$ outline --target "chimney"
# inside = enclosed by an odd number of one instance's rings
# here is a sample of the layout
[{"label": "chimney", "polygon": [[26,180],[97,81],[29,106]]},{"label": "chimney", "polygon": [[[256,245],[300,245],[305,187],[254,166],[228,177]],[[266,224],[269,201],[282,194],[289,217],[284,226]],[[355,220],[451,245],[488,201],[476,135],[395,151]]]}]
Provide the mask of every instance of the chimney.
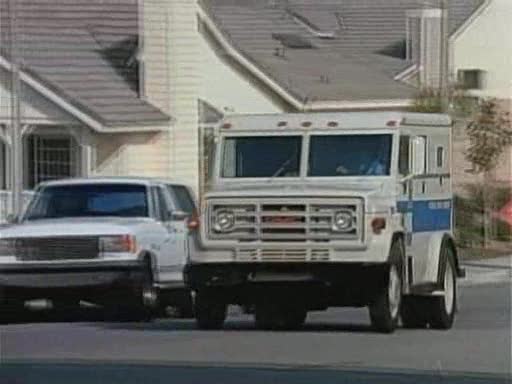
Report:
[{"label": "chimney", "polygon": [[436,8],[434,9],[424,9],[408,11],[406,15],[406,31],[407,59],[418,65],[419,71],[419,80],[421,87],[440,88],[442,79],[443,56],[442,52],[443,46],[442,42],[443,36],[443,26],[442,19],[443,13],[441,9]]}]

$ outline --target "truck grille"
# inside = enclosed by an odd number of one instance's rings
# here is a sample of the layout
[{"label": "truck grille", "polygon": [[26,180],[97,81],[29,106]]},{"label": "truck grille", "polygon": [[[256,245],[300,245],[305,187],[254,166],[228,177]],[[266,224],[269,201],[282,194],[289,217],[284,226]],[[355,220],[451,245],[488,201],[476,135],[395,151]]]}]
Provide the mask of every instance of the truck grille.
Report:
[{"label": "truck grille", "polygon": [[299,248],[297,249],[277,248],[275,249],[243,249],[237,250],[237,260],[249,262],[296,262],[309,261],[324,262],[330,260],[330,249],[305,249]]},{"label": "truck grille", "polygon": [[[256,203],[243,204],[230,203],[213,203],[210,207],[210,216],[209,231],[212,239],[228,239],[242,241],[260,241],[269,242],[292,241],[314,241],[327,242],[333,240],[361,240],[363,227],[362,202],[358,199],[342,199],[327,201],[323,200],[302,202],[281,202],[277,200],[267,200]],[[214,223],[216,212],[231,211],[235,216],[235,227],[227,233],[219,233],[214,230]],[[345,231],[339,232],[333,230],[334,218],[335,213],[340,211],[352,213],[353,225]]]},{"label": "truck grille", "polygon": [[23,261],[42,261],[65,260],[72,260],[93,259],[99,257],[99,247],[98,238],[94,237],[55,237],[51,238],[20,238],[15,241],[14,252],[17,259]]}]

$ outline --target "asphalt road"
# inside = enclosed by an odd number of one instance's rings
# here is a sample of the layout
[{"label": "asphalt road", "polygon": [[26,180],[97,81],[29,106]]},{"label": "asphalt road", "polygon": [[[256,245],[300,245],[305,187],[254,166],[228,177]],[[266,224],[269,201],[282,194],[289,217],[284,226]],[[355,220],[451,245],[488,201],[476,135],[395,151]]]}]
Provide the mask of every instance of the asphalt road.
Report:
[{"label": "asphalt road", "polygon": [[[250,316],[232,315],[224,331],[197,331],[192,320],[160,320],[153,323],[57,322],[42,315],[32,316],[29,323],[4,326],[0,327],[0,384],[63,383],[202,383],[315,383],[480,383],[507,382],[512,375],[511,298],[511,285],[507,283],[462,288],[460,294],[460,312],[454,329],[447,331],[419,330],[399,330],[393,335],[375,334],[370,329],[366,310],[340,309],[310,314],[305,329],[299,332],[267,332],[255,330]],[[98,314],[84,313],[78,320],[92,319]]]}]

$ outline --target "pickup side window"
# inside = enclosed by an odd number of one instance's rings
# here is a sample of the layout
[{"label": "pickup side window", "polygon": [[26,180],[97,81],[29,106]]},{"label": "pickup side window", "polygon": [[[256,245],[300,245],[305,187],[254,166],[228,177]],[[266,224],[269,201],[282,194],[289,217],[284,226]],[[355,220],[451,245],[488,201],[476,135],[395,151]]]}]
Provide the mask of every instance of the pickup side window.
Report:
[{"label": "pickup side window", "polygon": [[195,204],[193,199],[189,191],[186,187],[182,186],[172,185],[168,185],[167,187],[173,199],[174,204],[177,210],[185,212],[191,214],[193,214],[195,210]]},{"label": "pickup side window", "polygon": [[159,221],[165,222],[169,220],[169,214],[170,210],[167,202],[164,195],[163,189],[154,185],[151,189],[151,194],[153,202],[154,213],[154,217]]}]

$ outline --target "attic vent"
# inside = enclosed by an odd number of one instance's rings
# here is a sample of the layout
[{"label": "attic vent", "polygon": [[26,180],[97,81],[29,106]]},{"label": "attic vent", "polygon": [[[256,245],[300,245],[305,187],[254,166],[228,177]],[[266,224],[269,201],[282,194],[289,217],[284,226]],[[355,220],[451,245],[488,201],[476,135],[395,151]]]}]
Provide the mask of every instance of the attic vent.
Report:
[{"label": "attic vent", "polygon": [[484,71],[476,69],[467,69],[465,70],[458,70],[457,75],[459,84],[462,88],[470,90],[473,89],[482,89],[483,85]]},{"label": "attic vent", "polygon": [[288,48],[297,49],[310,49],[314,48],[313,44],[307,39],[299,35],[288,33],[273,33],[272,38],[281,42],[282,45]]}]

